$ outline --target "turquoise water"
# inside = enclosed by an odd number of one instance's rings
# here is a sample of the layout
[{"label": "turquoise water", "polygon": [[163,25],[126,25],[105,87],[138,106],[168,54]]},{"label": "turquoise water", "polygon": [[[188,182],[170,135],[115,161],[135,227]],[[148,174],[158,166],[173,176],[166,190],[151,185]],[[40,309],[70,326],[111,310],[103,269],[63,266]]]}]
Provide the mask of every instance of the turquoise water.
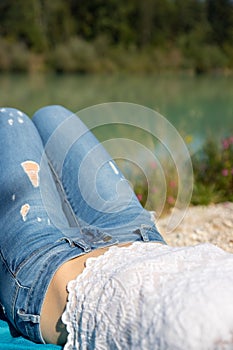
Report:
[{"label": "turquoise water", "polygon": [[[53,75],[39,74],[37,75],[0,75],[0,97],[1,105],[19,108],[31,116],[39,108],[45,105],[56,104],[61,104],[75,112],[90,126],[101,125],[93,130],[102,142],[111,141],[104,145],[115,159],[122,162],[122,168],[133,187],[148,188],[147,207],[154,210],[158,213],[162,212],[167,196],[171,201],[176,194],[176,188],[166,187],[166,180],[172,184],[177,183],[177,174],[179,179],[179,202],[184,209],[189,202],[192,189],[192,178],[191,165],[181,161],[186,155],[186,148],[175,135],[174,131],[169,125],[173,125],[185,141],[191,154],[198,152],[207,138],[214,138],[220,145],[220,140],[227,136],[233,135],[233,77],[213,76],[194,77],[186,75],[92,75]],[[151,115],[150,110],[155,110],[165,117],[171,124],[163,124]],[[128,102],[139,106],[124,104],[123,109],[117,108],[110,102]],[[120,119],[120,124],[110,124],[116,122],[116,113]],[[130,125],[124,125],[128,120]]]},{"label": "turquoise water", "polygon": [[61,104],[75,112],[93,105],[108,102],[130,102],[151,108],[159,112],[171,122],[184,137],[188,135],[197,140],[212,137],[220,138],[233,133],[233,77],[213,76],[194,77],[185,75],[104,75],[64,75],[59,76],[55,75],[39,74],[35,75],[0,75],[0,100],[2,106],[13,106],[21,109],[30,115],[39,108],[48,104]]}]

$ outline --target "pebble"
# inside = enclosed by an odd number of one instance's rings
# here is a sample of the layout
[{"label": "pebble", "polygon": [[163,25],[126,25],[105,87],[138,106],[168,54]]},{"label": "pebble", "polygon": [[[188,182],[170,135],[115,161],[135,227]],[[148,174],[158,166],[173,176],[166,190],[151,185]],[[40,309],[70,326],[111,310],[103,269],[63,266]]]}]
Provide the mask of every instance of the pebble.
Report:
[{"label": "pebble", "polygon": [[175,230],[169,233],[166,233],[166,228],[169,221],[169,215],[165,217],[157,219],[157,226],[167,243],[172,246],[183,246],[199,244],[208,242],[214,244],[228,252],[233,253],[233,202],[227,202],[225,203],[212,204],[208,206],[190,206],[183,220]]}]

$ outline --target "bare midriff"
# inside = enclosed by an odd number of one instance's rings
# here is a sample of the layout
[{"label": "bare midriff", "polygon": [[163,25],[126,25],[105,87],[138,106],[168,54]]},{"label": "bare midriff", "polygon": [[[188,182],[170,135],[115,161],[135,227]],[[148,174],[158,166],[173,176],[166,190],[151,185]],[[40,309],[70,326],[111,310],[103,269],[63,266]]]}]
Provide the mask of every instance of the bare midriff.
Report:
[{"label": "bare midriff", "polygon": [[[67,335],[66,326],[61,322],[61,317],[65,309],[68,295],[67,289],[67,285],[69,281],[76,279],[79,274],[81,274],[85,267],[86,260],[91,257],[97,257],[105,253],[110,247],[108,247],[97,249],[91,252],[68,261],[59,267],[52,279],[48,289],[46,293],[42,308],[41,317],[41,330],[43,338],[46,343],[50,343],[54,344],[63,345],[66,343]],[[125,243],[124,246],[130,245],[132,243]]]}]

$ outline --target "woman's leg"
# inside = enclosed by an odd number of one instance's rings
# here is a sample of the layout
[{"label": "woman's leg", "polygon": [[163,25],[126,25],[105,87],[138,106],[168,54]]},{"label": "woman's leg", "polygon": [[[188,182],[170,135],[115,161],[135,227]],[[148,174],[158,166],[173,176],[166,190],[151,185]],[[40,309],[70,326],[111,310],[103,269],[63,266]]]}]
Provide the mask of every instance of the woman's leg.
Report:
[{"label": "woman's leg", "polygon": [[123,242],[139,240],[150,240],[163,241],[154,224],[154,221],[149,212],[143,209],[128,182],[110,156],[92,133],[75,114],[60,106],[48,106],[40,110],[34,115],[33,120],[40,134],[56,180],[61,194],[64,199],[64,207],[71,226],[79,225],[83,229],[93,226],[108,233],[119,242]]},{"label": "woman's leg", "polygon": [[[10,108],[0,108],[0,115],[0,242],[0,302],[4,307],[7,318],[24,335],[29,333],[35,327],[38,317],[33,318],[32,313],[38,314],[37,306],[41,305],[44,290],[42,288],[34,300],[31,294],[31,288],[36,282],[42,269],[47,267],[41,265],[37,266],[37,260],[50,253],[51,246],[57,245],[57,241],[64,236],[56,227],[60,226],[66,229],[69,225],[60,205],[60,199],[45,157],[43,157],[43,146],[39,134],[31,120],[23,112]],[[42,182],[47,194],[47,207],[45,208],[41,193]],[[29,326],[29,330],[25,331],[24,321]],[[42,278],[41,284],[46,286]],[[52,215],[48,216],[47,209]],[[31,339],[36,338],[32,334]],[[30,315],[26,316],[27,310]]]},{"label": "woman's leg", "polygon": [[[32,230],[40,232],[40,239],[42,229],[49,227],[55,223],[55,226],[68,227],[67,220],[62,210],[59,197],[50,171],[44,151],[42,142],[37,130],[34,125],[28,117],[20,111],[12,108],[2,108],[0,111],[0,163],[1,167],[0,178],[0,214],[1,236],[7,240],[9,234],[9,241],[13,239],[13,231],[16,235],[25,234],[25,245],[27,242],[27,230]],[[42,196],[43,191],[46,191],[47,195],[46,205],[50,207],[45,207]],[[52,215],[48,216],[47,209]],[[46,187],[42,191],[42,185]],[[17,239],[13,241],[17,245]],[[17,247],[21,250],[23,247]],[[9,214],[11,218],[9,221]]]}]

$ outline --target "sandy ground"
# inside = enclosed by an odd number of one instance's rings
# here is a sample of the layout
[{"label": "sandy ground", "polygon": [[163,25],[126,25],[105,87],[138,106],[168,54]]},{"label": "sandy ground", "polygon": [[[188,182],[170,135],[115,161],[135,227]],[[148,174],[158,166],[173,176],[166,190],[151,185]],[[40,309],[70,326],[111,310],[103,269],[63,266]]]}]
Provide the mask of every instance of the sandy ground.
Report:
[{"label": "sandy ground", "polygon": [[233,202],[227,202],[225,203],[215,204],[207,206],[194,206],[189,208],[184,218],[177,228],[170,233],[166,233],[169,216],[164,218],[158,219],[157,226],[168,244],[174,246],[180,246],[193,245],[206,242],[212,243],[229,252],[233,253]]}]

